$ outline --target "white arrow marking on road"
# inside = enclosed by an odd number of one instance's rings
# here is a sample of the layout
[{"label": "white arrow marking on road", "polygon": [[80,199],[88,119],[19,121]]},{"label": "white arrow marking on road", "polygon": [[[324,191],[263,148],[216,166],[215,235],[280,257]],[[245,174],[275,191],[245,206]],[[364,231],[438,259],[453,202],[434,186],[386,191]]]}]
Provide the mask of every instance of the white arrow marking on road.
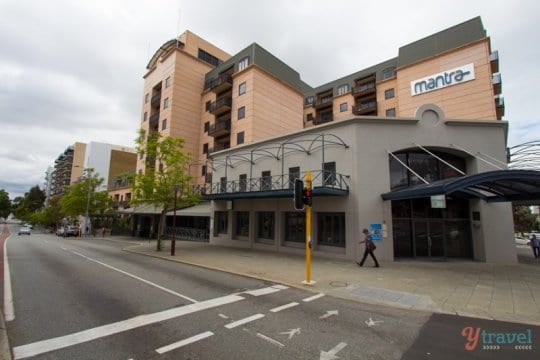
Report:
[{"label": "white arrow marking on road", "polygon": [[340,358],[339,357],[335,355],[340,351],[347,346],[347,344],[343,342],[341,342],[329,351],[328,352],[322,351],[321,350],[320,356],[320,360],[332,360]]},{"label": "white arrow marking on road", "polygon": [[365,322],[368,326],[369,327],[377,325],[380,323],[383,323],[383,321],[375,321],[371,319],[373,318],[369,318],[369,321],[365,321]]},{"label": "white arrow marking on road", "polygon": [[333,315],[338,315],[338,310],[330,310],[329,312],[328,310],[326,314],[319,317],[319,319],[324,319],[329,317]]},{"label": "white arrow marking on road", "polygon": [[269,337],[263,334],[259,333],[258,332],[256,336],[265,340],[275,345],[283,348],[285,345],[276,340]]},{"label": "white arrow marking on road", "polygon": [[289,329],[289,330],[285,332],[281,332],[280,334],[289,335],[289,337],[287,338],[291,339],[294,335],[299,334],[301,333],[300,328],[295,328],[297,329]]}]

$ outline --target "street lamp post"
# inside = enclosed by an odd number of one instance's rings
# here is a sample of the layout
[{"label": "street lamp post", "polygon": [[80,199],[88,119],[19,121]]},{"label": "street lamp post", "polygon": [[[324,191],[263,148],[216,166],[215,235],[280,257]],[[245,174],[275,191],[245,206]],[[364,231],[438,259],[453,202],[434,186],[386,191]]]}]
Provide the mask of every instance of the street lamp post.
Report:
[{"label": "street lamp post", "polygon": [[173,232],[171,244],[171,256],[175,256],[175,248],[176,228],[176,214],[177,196],[179,188],[179,185],[174,184],[176,185],[173,185],[174,191],[174,198],[173,217]]},{"label": "street lamp post", "polygon": [[88,227],[89,217],[89,213],[90,195],[90,191],[91,187],[90,183],[90,179],[88,179],[89,183],[88,181],[87,198],[86,208],[85,217],[85,225],[84,232],[85,236],[88,236],[88,231],[89,225]]}]

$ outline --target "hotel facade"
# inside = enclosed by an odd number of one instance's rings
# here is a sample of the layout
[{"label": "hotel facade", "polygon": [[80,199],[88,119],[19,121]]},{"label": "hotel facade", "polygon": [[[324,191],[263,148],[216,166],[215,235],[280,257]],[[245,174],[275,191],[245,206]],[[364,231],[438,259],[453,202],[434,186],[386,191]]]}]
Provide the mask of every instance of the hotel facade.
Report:
[{"label": "hotel facade", "polygon": [[[355,259],[364,250],[358,243],[363,228],[369,228],[377,239],[377,254],[383,260],[402,258],[461,258],[508,263],[517,261],[514,243],[511,201],[523,199],[530,186],[536,191],[536,174],[516,174],[506,169],[506,144],[508,123],[503,121],[504,105],[497,52],[492,50],[480,18],[476,18],[398,48],[398,56],[323,85],[312,87],[302,81],[298,72],[255,43],[232,56],[190,32],[164,44],[148,63],[142,102],[141,129],[184,138],[186,151],[192,155],[191,172],[206,204],[198,206],[206,211],[188,209],[177,211],[179,217],[208,216],[206,238],[211,243],[284,252],[303,252],[305,238],[304,212],[293,208],[293,180],[304,179],[308,170],[313,176],[313,209],[312,250],[315,255]],[[145,171],[146,160],[142,154],[137,163],[137,171]],[[514,193],[509,191],[506,182],[512,182]],[[140,218],[135,222],[150,224]]]}]

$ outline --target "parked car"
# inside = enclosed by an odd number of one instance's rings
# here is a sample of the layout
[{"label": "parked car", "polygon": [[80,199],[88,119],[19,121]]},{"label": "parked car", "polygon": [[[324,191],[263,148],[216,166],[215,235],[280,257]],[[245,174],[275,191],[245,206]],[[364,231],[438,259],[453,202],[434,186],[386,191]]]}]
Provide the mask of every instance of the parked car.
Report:
[{"label": "parked car", "polygon": [[27,235],[31,235],[31,230],[30,228],[26,226],[22,226],[22,228],[21,226],[18,232],[18,235],[24,234]]},{"label": "parked car", "polygon": [[68,226],[66,230],[66,232],[65,236],[78,236],[79,234],[79,228],[76,226]]},{"label": "parked car", "polygon": [[527,245],[529,240],[525,237],[515,235],[515,241],[516,245]]}]

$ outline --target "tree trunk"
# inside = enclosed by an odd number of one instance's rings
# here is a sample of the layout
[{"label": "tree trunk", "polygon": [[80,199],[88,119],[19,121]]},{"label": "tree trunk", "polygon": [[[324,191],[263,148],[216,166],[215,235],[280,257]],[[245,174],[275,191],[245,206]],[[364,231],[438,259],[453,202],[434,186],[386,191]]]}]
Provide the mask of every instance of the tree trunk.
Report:
[{"label": "tree trunk", "polygon": [[165,224],[166,216],[168,210],[165,207],[163,211],[162,211],[158,225],[157,240],[157,246],[156,250],[159,251],[161,251],[161,239],[164,233],[165,228]]}]

